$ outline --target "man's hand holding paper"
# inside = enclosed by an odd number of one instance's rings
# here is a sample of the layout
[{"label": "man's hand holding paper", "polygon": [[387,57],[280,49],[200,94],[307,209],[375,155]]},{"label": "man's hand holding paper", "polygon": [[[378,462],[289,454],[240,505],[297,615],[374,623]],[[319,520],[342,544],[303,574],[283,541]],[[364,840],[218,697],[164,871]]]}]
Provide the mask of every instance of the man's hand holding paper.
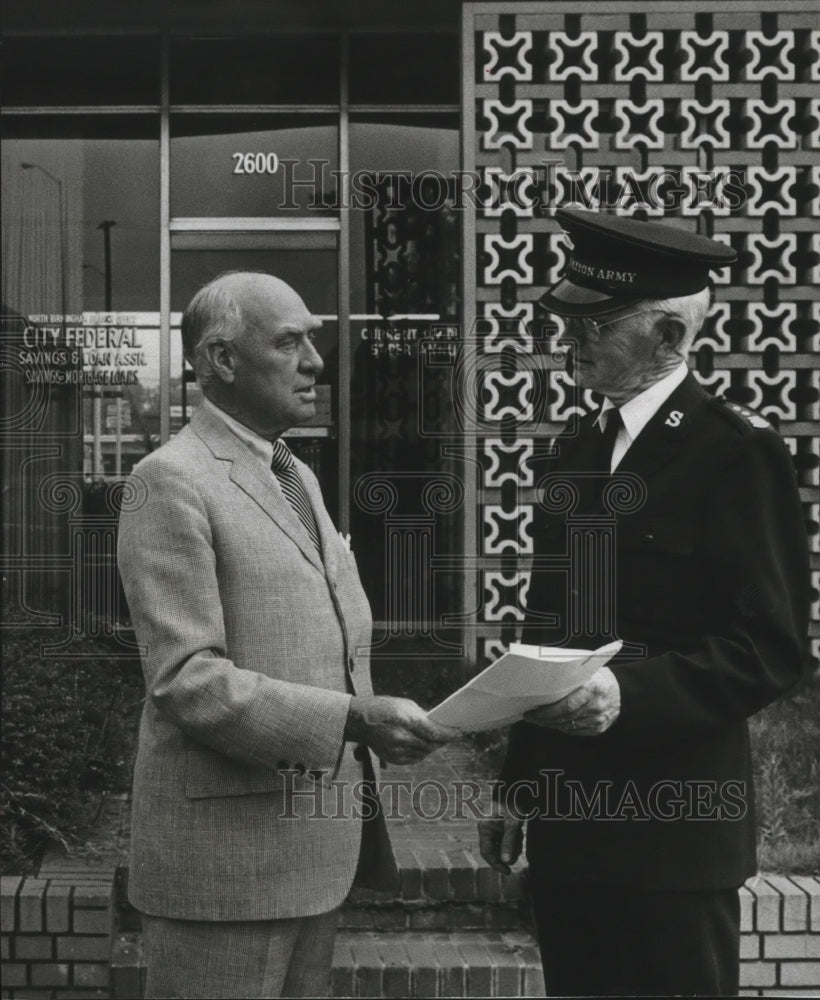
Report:
[{"label": "man's hand holding paper", "polygon": [[592,735],[606,730],[617,718],[620,702],[617,681],[605,665],[621,649],[621,642],[617,641],[592,650],[532,646],[516,643],[511,644],[510,650],[428,713],[428,717],[438,723],[465,731],[476,731],[505,726],[524,718],[537,724]]},{"label": "man's hand holding paper", "polygon": [[585,683],[560,700],[529,711],[524,714],[524,721],[580,736],[594,736],[605,732],[617,719],[620,713],[620,688],[616,677],[608,667],[602,667]]}]

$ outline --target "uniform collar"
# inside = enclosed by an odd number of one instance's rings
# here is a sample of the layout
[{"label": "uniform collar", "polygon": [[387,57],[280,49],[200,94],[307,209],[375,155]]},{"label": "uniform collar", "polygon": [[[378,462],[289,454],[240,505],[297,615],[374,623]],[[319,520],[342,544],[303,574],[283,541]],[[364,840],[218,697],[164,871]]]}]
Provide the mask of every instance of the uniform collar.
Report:
[{"label": "uniform collar", "polygon": [[207,397],[203,397],[201,405],[206,410],[223,421],[234,435],[248,447],[254,456],[264,463],[265,467],[270,469],[273,455],[273,446],[271,442],[265,439],[217,406]]},{"label": "uniform collar", "polygon": [[[683,360],[680,365],[663,378],[624,404],[619,408],[623,423],[631,441],[634,441],[647,424],[688,375],[688,366]],[[604,415],[616,405],[606,397],[595,420],[596,425],[601,427]]]}]

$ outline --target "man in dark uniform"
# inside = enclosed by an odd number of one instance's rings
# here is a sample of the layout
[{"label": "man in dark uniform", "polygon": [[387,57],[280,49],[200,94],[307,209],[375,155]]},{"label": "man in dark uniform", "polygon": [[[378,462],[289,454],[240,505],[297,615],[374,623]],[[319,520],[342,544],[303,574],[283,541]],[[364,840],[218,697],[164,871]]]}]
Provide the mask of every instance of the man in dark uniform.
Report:
[{"label": "man in dark uniform", "polygon": [[[563,318],[574,380],[604,397],[600,410],[568,424],[540,480],[543,499],[535,526],[536,555],[522,641],[534,644],[593,647],[616,636],[625,643],[621,655],[560,702],[544,706],[513,727],[498,800],[498,817],[480,825],[482,856],[497,870],[506,871],[521,850],[523,813],[534,910],[548,994],[734,994],[738,990],[739,886],[756,871],[753,793],[747,718],[790,688],[805,669],[809,587],[807,545],[791,457],[775,430],[755,412],[705,393],[688,370],[685,357],[708,311],[708,270],[728,266],[735,253],[724,245],[671,226],[581,211],[559,210],[555,215],[567,233],[568,263],[564,278],[545,296],[546,307]],[[607,563],[608,541],[614,534],[614,559]]]}]

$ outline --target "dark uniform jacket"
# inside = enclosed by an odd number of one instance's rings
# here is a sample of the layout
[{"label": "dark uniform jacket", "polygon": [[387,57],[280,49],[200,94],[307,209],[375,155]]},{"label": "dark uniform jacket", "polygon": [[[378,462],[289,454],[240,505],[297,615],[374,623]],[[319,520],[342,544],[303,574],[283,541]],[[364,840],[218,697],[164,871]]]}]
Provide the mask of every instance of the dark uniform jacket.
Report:
[{"label": "dark uniform jacket", "polygon": [[[568,516],[540,512],[535,525],[536,556],[547,557],[533,573],[522,642],[579,647],[619,636],[627,652],[610,664],[621,687],[621,712],[615,724],[601,736],[574,736],[526,723],[514,725],[502,777],[508,790],[512,781],[539,779],[537,796],[517,799],[541,814],[527,824],[527,855],[533,875],[548,880],[653,889],[694,890],[738,886],[756,870],[753,790],[747,718],[791,687],[805,668],[809,586],[806,536],[792,462],[780,437],[759,415],[707,394],[690,374],[658,411],[630,447],[614,475],[646,486],[645,500],[633,502],[631,512],[615,514],[614,589],[616,600],[613,626],[579,639],[567,634],[573,582],[560,560],[568,555]],[[562,433],[546,472],[553,477],[588,471],[591,451],[600,435],[590,414]]]}]

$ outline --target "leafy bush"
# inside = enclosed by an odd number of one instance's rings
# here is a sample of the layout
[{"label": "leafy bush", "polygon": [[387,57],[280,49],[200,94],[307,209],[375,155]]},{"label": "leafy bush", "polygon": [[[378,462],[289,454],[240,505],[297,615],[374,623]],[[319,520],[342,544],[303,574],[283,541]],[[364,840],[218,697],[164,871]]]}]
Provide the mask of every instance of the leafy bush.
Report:
[{"label": "leafy bush", "polygon": [[51,843],[76,844],[83,829],[93,823],[107,791],[125,791],[129,786],[136,732],[143,687],[138,659],[113,659],[111,647],[104,642],[81,637],[71,644],[71,654],[87,657],[79,660],[44,654],[42,647],[55,644],[56,632],[43,630],[23,630],[4,639],[4,698],[2,743],[2,782],[0,800],[0,863],[5,873],[25,873],[34,870],[42,850]]},{"label": "leafy bush", "polygon": [[807,677],[791,694],[770,706],[751,720],[752,742],[757,805],[759,860],[761,870],[813,874],[820,874],[820,674],[816,672]]}]

